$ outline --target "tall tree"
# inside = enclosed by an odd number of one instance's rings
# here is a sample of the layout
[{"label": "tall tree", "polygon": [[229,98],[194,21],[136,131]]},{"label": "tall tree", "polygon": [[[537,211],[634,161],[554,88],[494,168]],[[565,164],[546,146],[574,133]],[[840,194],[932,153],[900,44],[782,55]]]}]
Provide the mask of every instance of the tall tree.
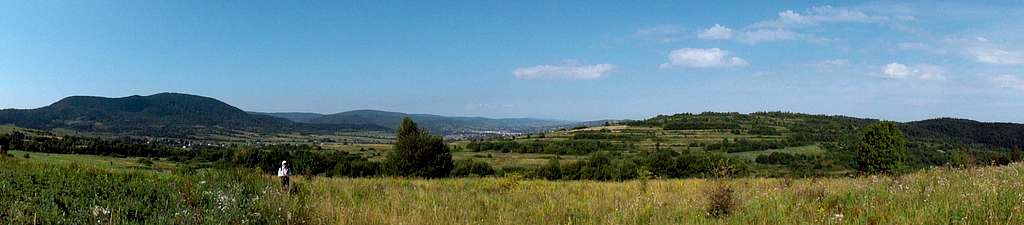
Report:
[{"label": "tall tree", "polygon": [[858,169],[862,172],[872,174],[894,174],[898,172],[902,166],[902,162],[906,154],[906,139],[895,123],[891,122],[879,122],[866,127],[864,131],[864,135],[857,147],[858,157]]},{"label": "tall tree", "polygon": [[388,171],[391,175],[416,177],[435,178],[443,177],[448,175],[454,166],[448,146],[444,144],[442,137],[431,135],[425,131],[418,128],[417,124],[406,116],[397,132],[397,142],[393,150],[387,155],[385,163]]}]

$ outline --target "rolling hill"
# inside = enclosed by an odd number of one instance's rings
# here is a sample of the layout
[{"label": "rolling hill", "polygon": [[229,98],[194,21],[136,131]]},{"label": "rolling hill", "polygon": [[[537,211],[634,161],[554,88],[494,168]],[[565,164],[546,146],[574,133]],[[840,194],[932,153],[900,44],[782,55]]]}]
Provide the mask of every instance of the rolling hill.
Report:
[{"label": "rolling hill", "polygon": [[281,118],[263,115],[253,115],[221,101],[207,97],[174,93],[162,93],[148,96],[133,96],[118,98],[83,96],[74,96],[65,98],[48,106],[35,109],[14,109],[0,110],[0,124],[12,124],[16,126],[37,129],[68,129],[78,131],[112,133],[126,135],[158,136],[167,137],[186,137],[191,135],[239,131],[268,133],[279,132],[330,132],[348,130],[386,130],[386,128],[365,124],[361,125],[345,124],[309,124],[297,123]]},{"label": "rolling hill", "polygon": [[249,112],[250,114],[263,115],[277,117],[287,119],[294,122],[307,123],[313,120],[324,116],[324,114],[315,113],[295,112],[275,112],[271,113],[263,112]]},{"label": "rolling hill", "polygon": [[396,129],[404,117],[409,117],[432,133],[443,134],[450,134],[466,132],[478,132],[489,131],[523,133],[536,132],[555,128],[573,126],[578,122],[524,118],[514,118],[496,119],[481,117],[450,117],[426,114],[411,114],[373,110],[357,110],[328,115],[308,121],[309,123],[320,124],[360,124],[381,126]]}]

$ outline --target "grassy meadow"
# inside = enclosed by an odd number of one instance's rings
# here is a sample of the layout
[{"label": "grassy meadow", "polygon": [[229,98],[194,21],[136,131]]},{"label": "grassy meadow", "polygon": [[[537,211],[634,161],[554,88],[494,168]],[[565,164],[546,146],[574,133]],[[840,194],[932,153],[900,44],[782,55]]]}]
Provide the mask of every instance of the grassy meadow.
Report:
[{"label": "grassy meadow", "polygon": [[307,197],[299,188],[290,192],[282,188],[276,180],[249,170],[229,169],[194,169],[184,166],[171,171],[149,169],[147,164],[137,164],[120,159],[93,156],[38,154],[32,153],[29,158],[0,156],[0,217],[0,221],[7,224],[301,224],[311,221],[305,208]]},{"label": "grassy meadow", "polygon": [[[511,178],[483,178],[424,180],[413,180],[386,178],[358,179],[319,179],[308,181],[311,195],[316,196],[311,208],[317,217],[334,224],[1024,224],[1022,209],[1024,203],[1024,164],[972,169],[956,169],[938,168],[894,178],[881,177],[801,179],[744,178],[725,180],[687,179],[619,182],[522,180]],[[720,217],[711,217],[707,213],[709,191],[723,184],[734,190],[735,208],[731,214]]]},{"label": "grassy meadow", "polygon": [[[28,160],[15,151],[17,157],[4,158],[0,166],[0,220],[18,224],[89,223],[112,224],[521,224],[1024,224],[1021,213],[1024,205],[1024,164],[970,169],[935,168],[894,178],[878,177],[785,179],[765,178],[654,180],[638,180],[622,182],[528,180],[515,177],[438,179],[434,180],[395,178],[296,178],[293,191],[280,189],[276,178],[249,170],[178,167],[174,170],[152,169],[133,160],[93,156],[30,153]],[[711,193],[723,187],[731,188],[734,205],[730,214],[717,217],[708,215]]]}]

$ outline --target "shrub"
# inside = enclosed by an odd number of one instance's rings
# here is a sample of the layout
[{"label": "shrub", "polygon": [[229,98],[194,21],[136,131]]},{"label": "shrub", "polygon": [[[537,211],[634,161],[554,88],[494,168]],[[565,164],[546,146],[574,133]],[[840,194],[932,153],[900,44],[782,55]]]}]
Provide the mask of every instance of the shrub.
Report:
[{"label": "shrub", "polygon": [[535,174],[536,177],[545,179],[550,180],[557,180],[562,178],[562,174],[561,169],[560,160],[558,157],[550,158],[547,163],[539,168]]},{"label": "shrub", "polygon": [[956,151],[951,155],[950,162],[951,166],[962,168],[973,168],[976,164],[976,158],[972,155],[965,151]]},{"label": "shrub", "polygon": [[724,217],[733,212],[736,205],[736,201],[734,198],[734,190],[727,184],[723,181],[720,181],[715,184],[709,189],[705,191],[708,199],[707,215],[717,218]]},{"label": "shrub", "polygon": [[881,122],[870,125],[865,128],[861,142],[857,145],[858,159],[858,170],[864,173],[875,174],[895,174],[901,169],[903,159],[906,153],[906,139],[895,123],[891,122]]},{"label": "shrub", "polygon": [[485,162],[469,159],[467,160],[463,160],[455,161],[454,168],[451,172],[451,176],[455,177],[478,176],[489,176],[495,174],[495,172],[491,165]]}]

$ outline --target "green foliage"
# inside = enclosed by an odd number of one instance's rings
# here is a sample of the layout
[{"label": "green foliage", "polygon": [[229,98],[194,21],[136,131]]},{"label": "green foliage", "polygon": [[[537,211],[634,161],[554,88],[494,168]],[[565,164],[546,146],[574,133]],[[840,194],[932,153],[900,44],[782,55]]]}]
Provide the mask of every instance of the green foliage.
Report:
[{"label": "green foliage", "polygon": [[739,129],[741,128],[739,124],[731,123],[713,123],[691,122],[676,122],[674,123],[670,123],[663,125],[663,129],[668,130],[716,130],[735,129]]},{"label": "green foliage", "polygon": [[858,170],[864,173],[875,174],[894,174],[900,172],[904,158],[906,154],[906,139],[895,123],[891,122],[881,122],[870,125],[865,128],[861,143],[857,144],[858,160]]},{"label": "green foliage", "polygon": [[906,129],[908,136],[921,139],[955,143],[970,144],[976,143],[991,147],[1007,149],[1018,148],[1024,145],[1024,128],[1021,124],[1005,123],[986,123],[964,119],[942,118],[934,119],[908,123],[901,127]]},{"label": "green foliage", "polygon": [[[787,147],[791,147],[802,146],[801,143],[788,143],[781,141],[771,141],[769,140],[765,141],[759,140],[739,139],[734,142],[724,141],[717,143],[711,143],[704,146],[705,150],[709,151],[720,150],[731,153],[738,152],[760,151],[774,149],[781,149]],[[789,145],[786,144],[793,144]]]},{"label": "green foliage", "polygon": [[596,140],[570,140],[544,141],[534,140],[532,141],[475,141],[467,144],[467,148],[474,152],[485,151],[495,151],[517,153],[537,153],[567,155],[585,155],[600,151],[626,151],[626,145],[619,143],[615,143]]},{"label": "green foliage", "polygon": [[0,156],[6,156],[8,151],[12,148],[12,144],[10,136],[7,134],[0,134]]},{"label": "green foliage", "polygon": [[577,140],[609,140],[632,141],[640,141],[649,137],[648,135],[626,134],[615,134],[607,132],[577,132],[573,134],[572,139]]},{"label": "green foliage", "polygon": [[451,176],[456,177],[470,177],[474,176],[478,177],[483,176],[489,176],[495,174],[495,170],[486,162],[476,161],[472,159],[466,160],[460,160],[454,162],[454,168],[451,172]]},{"label": "green foliage", "polygon": [[[359,156],[340,151],[332,151],[316,150],[314,146],[304,145],[272,145],[254,148],[243,148],[235,150],[230,154],[229,160],[233,165],[250,168],[259,168],[265,173],[274,173],[279,168],[282,161],[288,161],[293,172],[307,175],[315,175],[324,174],[330,176],[363,177],[379,175],[380,167],[377,162],[371,162]],[[197,157],[207,161],[221,160],[217,157]]]},{"label": "green foliage", "polygon": [[954,151],[950,159],[950,165],[961,168],[971,168],[975,166],[977,162],[975,157],[971,154],[965,151]]},{"label": "green foliage", "polygon": [[[623,155],[617,152],[598,152],[593,154],[586,160],[563,164],[556,159],[552,159],[546,164],[533,170],[530,177],[554,180],[614,180],[618,181],[635,179],[641,176],[654,176],[664,178],[681,178],[731,176],[743,175],[749,173],[749,165],[743,160],[721,154],[698,152],[679,153],[667,150],[646,152],[633,156]],[[721,168],[726,168],[725,172]]]},{"label": "green foliage", "polygon": [[448,176],[454,167],[449,149],[441,137],[431,135],[425,131],[419,129],[416,124],[411,119],[406,117],[397,132],[397,141],[393,150],[387,156],[385,162],[388,171],[391,175],[432,178],[438,178]]},{"label": "green foliage", "polygon": [[550,158],[547,163],[539,168],[535,172],[535,177],[539,178],[551,180],[557,180],[562,178],[560,159],[558,157]]},{"label": "green foliage", "polygon": [[307,223],[312,220],[304,203],[307,199],[305,191],[289,194],[283,192],[276,181],[247,170],[225,170],[203,169],[186,174],[171,174],[134,171],[113,171],[74,165],[58,165],[35,163],[17,158],[0,163],[0,180],[4,181],[0,188],[0,221],[13,224],[266,224]]},{"label": "green foliage", "polygon": [[749,130],[749,134],[756,135],[764,135],[768,136],[775,135],[779,135],[783,134],[776,129],[772,127],[766,126],[754,126]]},{"label": "green foliage", "polygon": [[37,152],[67,154],[78,154],[101,155],[114,156],[112,155],[146,157],[166,157],[187,154],[185,150],[178,148],[150,144],[145,140],[128,138],[108,139],[63,135],[65,136],[52,136],[28,137],[23,134],[16,132],[9,139],[11,148],[16,148],[20,150]]},{"label": "green foliage", "polygon": [[0,110],[0,124],[12,124],[21,127],[46,130],[61,128],[82,131],[179,138],[190,138],[200,134],[219,134],[237,130],[266,133],[281,132],[311,132],[330,133],[347,130],[387,130],[382,127],[364,124],[317,124],[295,123],[285,119],[262,115],[254,115],[212,98],[185,94],[169,93],[161,93],[149,96],[132,96],[120,98],[111,98],[80,96],[67,97],[51,105],[37,109],[23,110]]},{"label": "green foliage", "polygon": [[777,152],[774,152],[766,155],[759,155],[755,161],[761,164],[766,164],[783,165],[790,170],[791,175],[798,177],[806,177],[816,175],[818,175],[825,170],[830,169],[836,169],[837,165],[833,164],[834,160],[830,157],[821,155],[801,154],[793,154]]}]

